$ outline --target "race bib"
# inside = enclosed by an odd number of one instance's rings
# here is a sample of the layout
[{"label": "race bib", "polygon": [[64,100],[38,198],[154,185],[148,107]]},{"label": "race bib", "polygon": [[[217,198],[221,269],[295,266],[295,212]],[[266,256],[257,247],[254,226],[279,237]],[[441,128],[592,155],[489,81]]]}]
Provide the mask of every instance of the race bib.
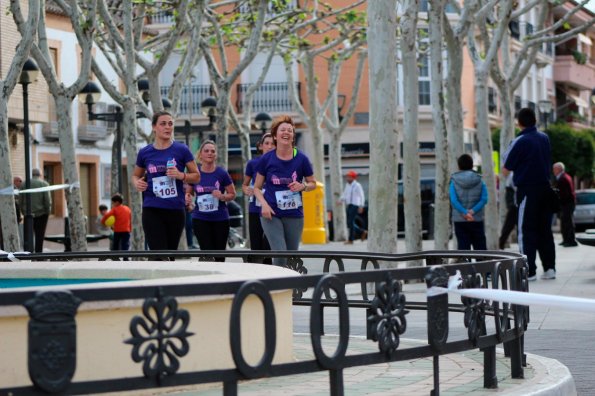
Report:
[{"label": "race bib", "polygon": [[275,193],[276,199],[277,207],[282,210],[288,210],[297,209],[302,206],[302,202],[301,195],[297,192],[293,192],[289,190],[282,191],[278,191]]},{"label": "race bib", "polygon": [[167,199],[176,197],[178,196],[177,187],[174,179],[167,176],[163,176],[159,177],[154,177],[152,180],[153,188],[153,192],[156,197]]},{"label": "race bib", "polygon": [[219,200],[215,198],[212,194],[205,194],[197,196],[196,200],[196,204],[200,212],[213,212],[218,210]]}]

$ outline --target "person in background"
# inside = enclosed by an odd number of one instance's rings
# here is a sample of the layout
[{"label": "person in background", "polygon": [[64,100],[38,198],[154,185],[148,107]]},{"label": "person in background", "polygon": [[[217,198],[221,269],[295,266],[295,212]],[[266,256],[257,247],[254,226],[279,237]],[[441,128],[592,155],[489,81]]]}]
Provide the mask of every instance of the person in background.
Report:
[{"label": "person in background", "polygon": [[[45,234],[48,221],[51,210],[51,196],[49,191],[39,192],[31,193],[31,211],[33,218],[33,224],[35,247],[35,252],[43,252],[43,247]],[[30,189],[40,188],[50,186],[47,182],[43,180],[39,169],[33,169],[30,184]],[[26,194],[20,194],[19,196],[21,208],[25,214],[27,213]]]},{"label": "person in background", "polygon": [[513,182],[513,172],[512,172],[506,177],[505,186],[505,200],[507,211],[504,223],[502,227],[499,239],[499,247],[502,251],[505,249],[508,238],[510,234],[515,227],[518,221],[518,208],[515,197],[516,193],[516,189]]},{"label": "person in background", "polygon": [[[193,185],[193,193],[196,197],[194,209],[192,213],[193,229],[198,241],[201,250],[226,250],[230,226],[228,209],[226,203],[235,199],[236,193],[234,184],[228,172],[221,167],[216,165],[217,151],[215,143],[210,140],[205,140],[201,145],[197,154],[200,174],[200,182]],[[216,257],[215,261],[225,262],[225,257]]]},{"label": "person in background", "polygon": [[541,279],[556,279],[556,273],[555,265],[556,257],[554,241],[551,227],[552,207],[552,190],[550,185],[551,151],[549,136],[537,129],[535,112],[529,108],[522,108],[517,115],[518,126],[522,129],[520,133],[511,143],[504,155],[503,175],[507,176],[510,171],[514,171],[513,182],[517,188],[516,201],[519,207],[518,217],[519,251],[527,257],[529,281],[536,281],[536,256],[538,251],[542,263],[544,272]]},{"label": "person in background", "polygon": [[108,236],[109,240],[109,250],[112,250],[113,234],[112,228],[102,223],[102,219],[104,215],[108,212],[108,207],[102,203],[98,208],[99,212],[99,215],[96,220],[96,226],[98,234]]},{"label": "person in background", "polygon": [[[304,224],[304,216],[302,200],[302,192],[316,189],[316,183],[311,164],[307,156],[295,148],[295,125],[291,117],[285,115],[275,119],[271,128],[271,132],[276,148],[263,155],[258,163],[256,179],[254,185],[254,195],[261,204],[261,223],[272,250],[298,250]],[[273,258],[273,265],[286,266],[287,258]],[[263,192],[263,186],[267,187]]]},{"label": "person in background", "polygon": [[471,246],[475,250],[487,250],[483,216],[483,209],[488,200],[487,188],[480,175],[473,170],[473,158],[468,154],[463,154],[458,159],[458,163],[459,171],[451,175],[450,188],[450,198],[453,209],[452,214],[454,225],[455,233],[459,250],[471,250]]},{"label": "person in background", "polygon": [[[254,194],[254,181],[256,177],[256,170],[260,157],[250,160],[247,164],[242,186],[242,190],[245,195],[249,197],[249,234],[251,250],[270,250],[270,246],[262,227],[260,219],[261,207],[260,202],[255,199]],[[259,150],[263,155],[276,148],[275,147],[271,133],[264,133],[257,145],[258,152]],[[266,264],[272,264],[272,258],[264,258],[262,262]]]},{"label": "person in background", "polygon": [[[347,223],[349,233],[348,240],[344,244],[353,244],[353,242],[356,238],[356,229],[355,222],[357,214],[362,215],[364,211],[365,201],[365,197],[363,188],[360,183],[356,180],[358,175],[355,171],[352,170],[346,173],[346,184],[340,201],[346,205]],[[364,232],[367,234],[367,230],[362,232],[362,240],[365,240],[366,235],[363,235]]]},{"label": "person in background", "polygon": [[170,113],[162,111],[154,113],[152,120],[152,126],[155,137],[154,142],[142,148],[138,155],[132,181],[138,191],[143,193],[143,199],[142,222],[147,244],[150,250],[177,250],[182,232],[185,224],[185,192],[183,188],[183,183],[198,183],[201,178],[192,154],[186,145],[173,141],[174,122]]},{"label": "person in background", "polygon": [[574,247],[578,246],[575,236],[573,216],[576,202],[576,196],[572,178],[565,171],[565,166],[562,162],[558,162],[553,165],[553,173],[556,179],[556,186],[559,190],[560,206],[560,227],[563,240],[559,245],[566,247]]},{"label": "person in background", "polygon": [[108,211],[102,216],[101,222],[105,227],[105,222],[110,216],[114,216],[115,220],[114,224],[110,227],[113,229],[113,239],[110,250],[115,250],[128,251],[130,247],[131,219],[132,221],[131,211],[129,207],[123,204],[123,197],[119,194],[115,194],[111,199],[112,205],[112,209]]},{"label": "person in background", "polygon": [[[190,200],[186,199],[186,207],[185,205],[186,213],[185,232],[187,244],[188,249],[196,249],[199,247],[194,245],[194,235],[192,221],[192,212],[194,208],[194,204],[190,198]],[[184,190],[186,195],[192,194],[192,185],[184,183]]]}]

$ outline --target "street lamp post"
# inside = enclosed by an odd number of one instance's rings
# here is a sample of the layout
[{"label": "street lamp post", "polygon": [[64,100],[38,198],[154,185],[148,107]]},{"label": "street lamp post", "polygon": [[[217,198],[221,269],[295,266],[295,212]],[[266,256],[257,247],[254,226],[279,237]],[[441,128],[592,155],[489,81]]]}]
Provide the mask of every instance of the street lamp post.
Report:
[{"label": "street lamp post", "polygon": [[190,134],[195,132],[199,134],[199,138],[200,142],[204,141],[204,132],[212,131],[216,120],[215,110],[216,106],[216,101],[213,97],[208,97],[201,102],[201,110],[205,116],[209,117],[209,123],[206,125],[195,125],[193,126],[190,120],[184,120],[184,134],[186,146],[190,147]]},{"label": "street lamp post", "polygon": [[547,129],[548,123],[548,117],[552,110],[552,102],[548,100],[539,100],[538,105],[539,111],[542,117],[542,121],[544,126],[544,130]]},{"label": "street lamp post", "polygon": [[[81,102],[87,105],[88,120],[92,121],[97,120],[97,121],[116,122],[116,141],[117,159],[116,157],[118,193],[123,193],[122,155],[122,138],[121,123],[123,119],[123,114],[121,108],[116,105],[114,113],[93,113],[93,105],[98,102],[101,97],[101,88],[95,83],[90,80],[79,93],[79,98]],[[137,84],[144,100],[147,104],[149,100],[148,91],[148,80],[139,80]],[[166,98],[162,98],[162,103],[165,110],[171,108],[171,102]],[[144,112],[136,112],[136,118],[146,118]]]},{"label": "street lamp post", "polygon": [[262,134],[266,133],[267,130],[269,130],[272,124],[272,118],[269,114],[265,112],[260,112],[262,113],[258,113],[255,117],[255,123],[257,128],[261,130]]},{"label": "street lamp post", "polygon": [[[35,62],[31,59],[27,59],[23,66],[21,73],[19,77],[19,82],[22,86],[23,92],[23,116],[24,128],[23,126],[25,153],[25,189],[31,189],[31,162],[30,139],[29,120],[28,97],[28,85],[36,81],[39,70]],[[28,192],[25,196],[25,201],[26,207],[24,221],[24,251],[33,252],[33,220],[31,204],[31,196]]]}]

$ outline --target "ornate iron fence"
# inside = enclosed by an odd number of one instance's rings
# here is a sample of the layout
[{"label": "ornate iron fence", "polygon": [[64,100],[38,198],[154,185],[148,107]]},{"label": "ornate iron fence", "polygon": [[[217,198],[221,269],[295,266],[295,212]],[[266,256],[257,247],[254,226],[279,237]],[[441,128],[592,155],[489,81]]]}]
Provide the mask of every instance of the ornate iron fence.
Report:
[{"label": "ornate iron fence", "polygon": [[[343,370],[350,367],[429,357],[433,358],[434,388],[431,395],[439,395],[440,355],[476,349],[484,353],[484,388],[497,387],[495,346],[503,343],[511,362],[511,377],[523,378],[523,338],[529,319],[529,307],[463,297],[460,304],[449,304],[447,295],[427,296],[426,301],[408,302],[403,284],[423,279],[428,287],[447,286],[448,278],[458,270],[463,276],[462,288],[487,288],[528,291],[526,262],[521,255],[505,252],[434,251],[411,254],[390,254],[294,251],[290,252],[266,252],[269,256],[289,258],[287,266],[303,276],[259,280],[216,282],[195,287],[192,283],[172,285],[95,288],[40,292],[0,291],[0,306],[25,306],[29,313],[29,374],[33,385],[13,388],[0,388],[1,395],[73,394],[100,393],[217,382],[222,383],[224,395],[237,395],[239,381],[324,371],[329,371],[330,395],[344,395]],[[121,340],[131,346],[131,359],[142,364],[138,377],[72,382],[77,354],[62,353],[57,360],[56,351],[69,351],[76,343],[76,313],[81,302],[144,299],[143,313],[153,307],[179,325],[168,327],[158,326],[165,318],[154,321],[139,315],[130,318],[130,337]],[[187,330],[191,319],[187,310],[178,308],[177,301],[180,297],[223,295],[234,295],[229,322],[229,340],[235,368],[187,372],[178,372],[184,356],[189,353],[188,338],[194,335]],[[314,360],[273,364],[276,332],[271,292],[293,289],[293,305],[310,306],[310,336]],[[259,298],[263,305],[265,322],[265,350],[259,362],[251,366],[243,357],[239,322],[243,303],[251,294]],[[170,260],[190,257],[204,261],[220,256],[241,258],[246,262],[261,258],[263,252],[237,251],[180,251],[146,252],[120,252],[117,258],[154,259]],[[378,343],[378,352],[346,354],[350,335],[349,308],[367,308],[368,338]],[[427,345],[407,347],[400,344],[400,338],[406,333],[407,313],[413,309],[427,310]],[[339,340],[334,355],[328,356],[322,348],[323,326],[323,309],[336,306],[339,313]],[[115,259],[114,252],[72,252],[10,256],[30,260],[56,260]],[[449,340],[449,315],[451,311],[464,312],[464,324],[467,329],[467,338]],[[397,269],[380,269],[380,263],[396,264],[421,260],[426,266]],[[322,260],[323,274],[309,275],[304,261]],[[139,329],[147,330],[160,346],[150,352],[140,347],[147,341]],[[360,262],[360,272],[344,272],[346,261]],[[348,285],[360,286],[361,294],[354,298],[345,292]],[[375,285],[375,295],[369,296],[369,285]],[[493,318],[493,326],[487,326],[487,317]],[[9,260],[8,255],[0,255],[0,260]],[[176,340],[176,348],[171,347],[171,340]]]}]

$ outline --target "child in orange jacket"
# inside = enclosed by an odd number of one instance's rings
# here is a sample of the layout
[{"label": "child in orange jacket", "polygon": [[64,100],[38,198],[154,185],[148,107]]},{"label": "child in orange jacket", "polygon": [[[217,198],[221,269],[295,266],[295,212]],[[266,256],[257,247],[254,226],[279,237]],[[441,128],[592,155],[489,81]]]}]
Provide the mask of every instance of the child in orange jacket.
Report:
[{"label": "child in orange jacket", "polygon": [[131,220],[131,211],[129,207],[123,204],[123,197],[119,194],[115,194],[111,199],[112,205],[112,209],[106,212],[101,219],[101,223],[105,225],[107,220],[110,216],[114,216],[115,220],[114,224],[111,226],[114,232],[111,250],[129,250],[130,246]]}]

